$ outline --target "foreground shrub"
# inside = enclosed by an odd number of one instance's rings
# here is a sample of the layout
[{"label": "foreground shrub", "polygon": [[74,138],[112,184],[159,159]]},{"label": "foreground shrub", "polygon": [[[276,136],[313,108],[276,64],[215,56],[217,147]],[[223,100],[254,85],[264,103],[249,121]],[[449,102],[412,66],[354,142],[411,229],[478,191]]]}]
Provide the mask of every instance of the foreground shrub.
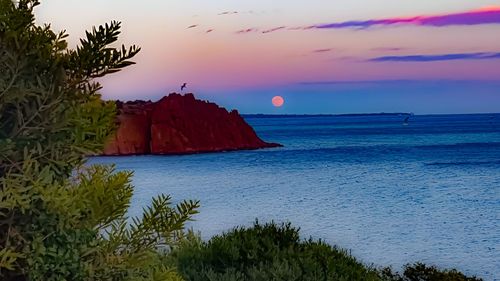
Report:
[{"label": "foreground shrub", "polygon": [[389,268],[378,270],[368,267],[359,262],[347,252],[319,241],[307,240],[301,240],[298,229],[293,227],[289,224],[278,225],[274,223],[262,224],[256,222],[251,228],[237,228],[224,234],[214,237],[207,242],[192,234],[170,255],[164,259],[164,264],[177,267],[184,279],[192,281],[239,281],[294,280],[298,281],[369,280],[400,281],[476,281],[481,280],[474,277],[468,277],[455,270],[442,270],[419,263],[406,266],[403,273],[395,273]]},{"label": "foreground shrub", "polygon": [[68,49],[65,33],[54,33],[49,26],[36,26],[32,10],[39,4],[37,0],[0,0],[0,280],[181,280],[176,272],[160,263],[160,257],[172,249],[183,236],[184,224],[197,212],[198,202],[188,201],[172,206],[171,197],[161,196],[154,199],[151,207],[145,209],[144,215],[129,222],[126,216],[133,190],[130,181],[131,173],[115,172],[112,167],[84,167],[85,155],[98,153],[114,129],[115,103],[103,102],[97,92],[102,87],[94,80],[133,64],[130,60],[139,52],[140,48],[111,47],[117,40],[120,33],[120,23],[114,22],[87,32],[76,49]]},{"label": "foreground shrub", "polygon": [[175,265],[186,280],[196,281],[209,280],[239,280],[244,281],[281,280],[379,280],[376,272],[372,269],[365,267],[348,253],[319,241],[301,241],[298,229],[294,228],[289,224],[278,225],[273,223],[263,225],[256,222],[252,228],[238,228],[222,235],[213,237],[210,241],[206,242],[193,238],[182,246],[171,255],[170,260]]}]

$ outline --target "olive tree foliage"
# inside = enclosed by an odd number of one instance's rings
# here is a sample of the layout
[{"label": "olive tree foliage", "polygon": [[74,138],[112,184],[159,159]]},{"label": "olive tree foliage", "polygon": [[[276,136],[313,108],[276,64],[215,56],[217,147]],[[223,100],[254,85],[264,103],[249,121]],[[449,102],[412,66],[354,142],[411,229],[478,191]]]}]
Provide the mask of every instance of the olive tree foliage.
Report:
[{"label": "olive tree foliage", "polygon": [[171,197],[161,196],[153,199],[152,205],[144,210],[143,216],[129,221],[126,216],[133,190],[130,172],[116,172],[113,167],[84,165],[85,156],[100,152],[107,137],[114,132],[115,103],[102,101],[98,93],[102,86],[94,80],[133,64],[131,60],[140,50],[137,46],[112,48],[120,33],[120,22],[112,22],[87,32],[76,49],[68,49],[65,32],[55,33],[49,25],[39,26],[35,24],[33,9],[40,3],[35,0],[0,0],[0,280],[180,280],[179,276],[175,271],[160,264],[159,257],[169,252],[184,235],[184,223],[197,213],[198,201],[184,201],[173,207]]}]

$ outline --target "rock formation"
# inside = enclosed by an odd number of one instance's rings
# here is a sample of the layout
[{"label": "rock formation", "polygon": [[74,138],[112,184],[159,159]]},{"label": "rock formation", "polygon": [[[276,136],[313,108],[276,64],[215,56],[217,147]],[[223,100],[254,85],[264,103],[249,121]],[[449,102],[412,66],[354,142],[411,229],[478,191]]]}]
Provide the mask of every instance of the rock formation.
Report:
[{"label": "rock formation", "polygon": [[198,100],[191,94],[182,95],[173,93],[156,102],[137,101],[124,103],[117,102],[118,111],[117,121],[119,126],[115,135],[105,146],[104,155],[130,155],[153,154],[183,154],[264,148],[281,146],[274,143],[267,143],[260,139],[252,128],[244,120],[236,110],[229,112],[213,103]]}]

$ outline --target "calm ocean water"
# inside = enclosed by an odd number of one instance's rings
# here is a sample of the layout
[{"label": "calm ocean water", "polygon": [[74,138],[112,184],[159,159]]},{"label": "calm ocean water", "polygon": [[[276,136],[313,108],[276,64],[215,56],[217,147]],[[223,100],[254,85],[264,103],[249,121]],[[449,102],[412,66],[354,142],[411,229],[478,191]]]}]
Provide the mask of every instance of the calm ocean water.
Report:
[{"label": "calm ocean water", "polygon": [[448,268],[453,267],[489,280],[500,280],[500,114],[480,115],[455,115],[413,116],[407,126],[402,125],[404,117],[397,116],[319,117],[246,117],[248,121],[263,139],[284,144],[284,148],[184,156],[102,157],[90,159],[90,163],[115,163],[119,169],[133,170],[135,189],[130,215],[140,215],[153,196],[162,193],[171,194],[175,200],[188,199],[200,199],[203,206],[192,225],[205,239],[239,225],[250,225],[257,218],[261,221],[289,221],[300,227],[304,237],[320,238],[349,250],[363,262],[377,266],[390,265],[397,269],[406,263],[420,261]]}]

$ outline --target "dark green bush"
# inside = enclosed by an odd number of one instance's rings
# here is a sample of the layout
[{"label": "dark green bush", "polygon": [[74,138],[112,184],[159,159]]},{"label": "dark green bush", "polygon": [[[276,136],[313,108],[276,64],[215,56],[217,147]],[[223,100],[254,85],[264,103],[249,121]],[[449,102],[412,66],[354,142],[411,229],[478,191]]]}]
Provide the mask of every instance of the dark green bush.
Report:
[{"label": "dark green bush", "polygon": [[386,268],[382,270],[380,275],[384,280],[393,281],[479,281],[483,279],[474,277],[467,277],[462,273],[454,269],[452,270],[441,270],[433,266],[428,266],[424,264],[420,263],[416,263],[412,265],[406,265],[402,274],[398,273],[393,273],[390,268]]},{"label": "dark green bush", "polygon": [[285,280],[289,281],[296,280],[379,280],[378,276],[376,271],[363,265],[345,251],[319,241],[310,240],[306,241],[301,240],[298,229],[293,227],[289,224],[278,225],[274,223],[270,223],[263,225],[256,222],[252,228],[238,228],[222,235],[213,237],[209,242],[203,242],[198,239],[192,239],[183,245],[170,256],[185,280],[199,281],[204,280]]},{"label": "dark green bush", "polygon": [[251,228],[236,228],[229,232],[214,237],[207,242],[202,241],[199,237],[192,235],[178,248],[170,255],[166,257],[164,263],[177,268],[185,280],[196,281],[241,281],[294,280],[298,281],[368,280],[405,281],[477,281],[482,279],[467,276],[455,270],[442,270],[419,263],[412,265],[407,265],[402,273],[393,272],[389,267],[378,271],[359,262],[346,251],[319,241],[300,239],[299,230],[288,224],[278,225],[274,223],[262,224],[256,222]]}]

